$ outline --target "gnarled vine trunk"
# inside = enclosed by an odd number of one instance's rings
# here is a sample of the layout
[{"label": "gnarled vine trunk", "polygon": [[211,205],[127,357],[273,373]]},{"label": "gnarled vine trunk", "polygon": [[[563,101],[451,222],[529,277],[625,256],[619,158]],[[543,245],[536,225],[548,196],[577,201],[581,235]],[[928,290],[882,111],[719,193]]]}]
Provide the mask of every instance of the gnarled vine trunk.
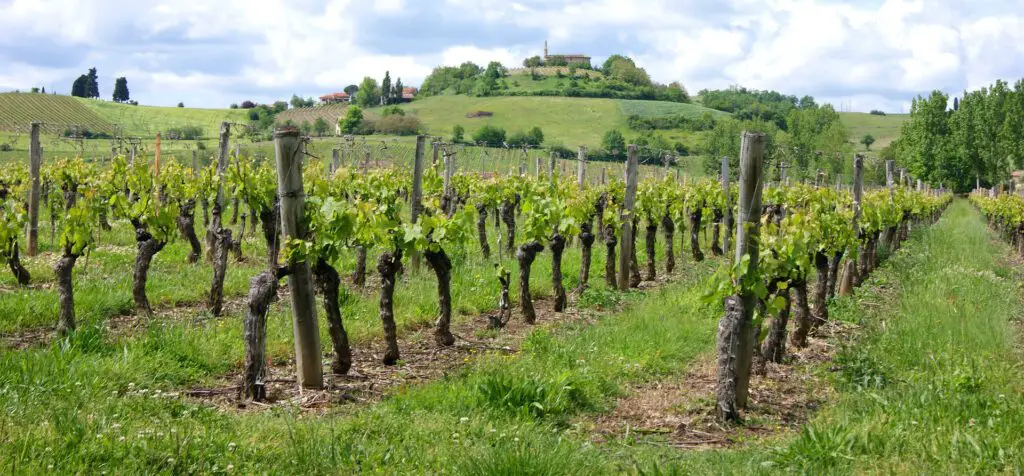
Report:
[{"label": "gnarled vine trunk", "polygon": [[397,330],[394,317],[393,304],[394,291],[396,282],[396,277],[401,268],[402,253],[400,249],[395,249],[381,254],[378,259],[377,269],[381,277],[381,290],[379,307],[386,345],[386,349],[382,360],[385,365],[394,365],[399,360],[400,356],[397,339]]},{"label": "gnarled vine trunk", "polygon": [[14,241],[11,245],[11,255],[8,260],[8,264],[15,278],[20,285],[25,286],[29,284],[31,279],[29,271],[21,264],[20,260],[19,249],[17,241]]},{"label": "gnarled vine trunk", "polygon": [[560,234],[556,233],[552,234],[550,248],[552,252],[552,280],[554,295],[554,312],[564,312],[567,305],[567,298],[565,289],[563,284],[562,267],[562,258],[564,249],[566,245],[566,239]]},{"label": "gnarled vine trunk", "polygon": [[227,265],[228,255],[232,246],[232,233],[230,229],[225,228],[221,228],[219,232],[215,233],[213,264],[214,271],[208,303],[211,314],[219,317],[223,309],[223,288]]},{"label": "gnarled vine trunk", "polygon": [[347,334],[344,327],[339,303],[341,279],[338,271],[325,260],[320,258],[312,269],[314,279],[314,283],[321,293],[323,298],[323,302],[334,354],[334,359],[332,363],[332,372],[338,375],[347,374],[352,364],[352,356]]},{"label": "gnarled vine trunk", "polygon": [[454,344],[455,339],[450,330],[452,310],[450,286],[452,264],[444,249],[439,247],[438,251],[426,250],[424,256],[437,277],[437,286],[440,314],[435,323],[434,338],[436,343],[441,346],[450,346]]},{"label": "gnarled vine trunk", "polygon": [[662,228],[665,239],[666,274],[669,274],[673,272],[675,267],[674,240],[675,224],[670,215],[667,214],[662,217]]},{"label": "gnarled vine trunk", "polygon": [[176,220],[177,227],[180,233],[188,242],[191,248],[187,260],[190,265],[197,262],[202,252],[201,243],[198,238],[195,230],[194,217],[195,199],[189,199],[180,205],[179,214]]},{"label": "gnarled vine trunk", "polygon": [[645,243],[645,249],[647,260],[646,280],[651,281],[656,280],[656,244],[657,222],[652,220],[647,222],[646,226]]},{"label": "gnarled vine trunk", "polygon": [[543,251],[543,245],[535,241],[530,241],[519,246],[516,256],[519,266],[519,272],[520,290],[519,294],[521,311],[525,322],[531,324],[536,323],[536,313],[533,304],[529,286],[531,267],[537,253]]},{"label": "gnarled vine trunk", "polygon": [[511,318],[510,282],[511,278],[511,273],[506,270],[502,269],[502,273],[498,277],[501,288],[498,311],[500,312],[495,316],[491,316],[489,322],[489,329],[499,329],[505,327]]},{"label": "gnarled vine trunk", "polygon": [[352,281],[355,286],[361,287],[365,285],[366,275],[366,267],[367,251],[365,246],[360,245],[356,247],[356,265],[352,277]]},{"label": "gnarled vine trunk", "polygon": [[807,337],[812,326],[812,318],[808,304],[807,287],[806,279],[799,279],[792,282],[791,287],[792,291],[791,296],[792,301],[791,310],[795,325],[794,330],[790,337],[790,343],[793,347],[800,348],[806,347],[807,343]]},{"label": "gnarled vine trunk", "polygon": [[782,363],[786,350],[786,333],[790,312],[790,290],[786,289],[777,294],[784,299],[783,307],[772,319],[762,347],[762,353],[764,360],[776,363]]},{"label": "gnarled vine trunk", "polygon": [[704,255],[700,248],[699,241],[699,231],[701,227],[702,217],[702,208],[698,207],[690,211],[689,215],[690,241],[691,251],[693,259],[697,262],[703,261]]},{"label": "gnarled vine trunk", "polygon": [[612,288],[617,288],[616,257],[616,249],[618,241],[617,237],[615,233],[614,227],[606,225],[604,231],[604,240],[606,248],[605,275],[605,280],[607,285]]},{"label": "gnarled vine trunk", "polygon": [[817,273],[812,296],[813,308],[814,326],[820,325],[828,320],[827,297],[828,274],[829,262],[828,255],[820,251],[815,253],[814,258],[814,263]]},{"label": "gnarled vine trunk", "polygon": [[638,227],[638,220],[634,219],[632,222],[632,245],[630,248],[630,254],[629,287],[632,288],[638,287],[642,280],[640,273],[637,256],[637,248],[636,243]]},{"label": "gnarled vine trunk", "polygon": [[277,267],[280,244],[280,228],[279,224],[280,206],[279,200],[276,196],[272,207],[268,209],[264,209],[259,212],[261,227],[267,247],[267,258],[268,266],[272,269]]},{"label": "gnarled vine trunk", "polygon": [[592,218],[583,222],[581,226],[581,230],[579,234],[581,245],[581,265],[578,285],[576,289],[577,293],[582,293],[586,288],[588,284],[592,258],[592,248],[596,238],[592,232],[593,228]]},{"label": "gnarled vine trunk", "polygon": [[720,245],[722,222],[724,216],[721,210],[716,207],[713,211],[712,233],[711,246],[712,254],[715,256],[722,256],[723,251]]},{"label": "gnarled vine trunk", "polygon": [[834,253],[829,262],[828,269],[827,299],[831,299],[835,296],[837,284],[839,277],[839,270],[844,254],[845,253],[841,250],[835,253]]},{"label": "gnarled vine trunk", "polygon": [[506,234],[507,240],[505,244],[506,252],[511,253],[515,248],[514,244],[516,224],[515,219],[515,203],[506,200],[501,203],[501,215],[502,221],[506,224],[507,230]]},{"label": "gnarled vine trunk", "polygon": [[148,316],[152,315],[152,310],[146,294],[146,285],[148,278],[148,271],[153,257],[164,248],[166,242],[155,239],[149,232],[140,227],[136,227],[136,235],[137,253],[133,275],[133,290],[132,290],[136,311],[145,313]]},{"label": "gnarled vine trunk", "polygon": [[266,320],[269,307],[277,293],[279,280],[286,272],[282,270],[267,270],[250,279],[250,289],[248,294],[246,311],[243,322],[245,349],[245,357],[240,394],[240,399],[250,399],[258,402],[266,399],[267,362],[266,353]]},{"label": "gnarled vine trunk", "polygon": [[477,205],[476,208],[478,212],[477,225],[478,238],[480,243],[481,250],[485,260],[490,259],[490,247],[488,242],[486,222],[488,214],[486,206],[481,205]]},{"label": "gnarled vine trunk", "polygon": [[66,335],[74,330],[76,326],[75,318],[73,284],[72,279],[74,265],[80,255],[72,253],[70,247],[66,247],[63,254],[58,260],[54,267],[57,283],[59,306],[59,318],[57,328],[58,335]]}]

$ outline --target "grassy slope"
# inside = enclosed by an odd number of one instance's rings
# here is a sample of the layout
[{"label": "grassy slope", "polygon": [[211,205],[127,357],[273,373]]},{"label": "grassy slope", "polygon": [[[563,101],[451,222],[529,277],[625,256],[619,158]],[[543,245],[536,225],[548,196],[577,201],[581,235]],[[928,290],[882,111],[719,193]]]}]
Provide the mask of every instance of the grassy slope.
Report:
[{"label": "grassy slope", "polygon": [[173,127],[190,126],[198,126],[203,128],[205,137],[215,137],[222,121],[241,123],[248,123],[248,118],[245,110],[187,108],[125,105],[111,102],[77,98],[80,102],[108,121],[121,126],[126,134],[147,137],[154,137],[156,133]]},{"label": "grassy slope", "polygon": [[866,134],[870,134],[877,140],[872,146],[872,150],[877,150],[890,144],[899,134],[901,124],[910,117],[906,114],[889,114],[885,116],[858,113],[844,112],[839,114],[843,123],[849,128],[850,140],[856,143],[859,151],[865,150],[860,141]]},{"label": "grassy slope", "polygon": [[94,132],[113,131],[115,127],[109,119],[97,114],[74,98],[69,96],[46,94],[18,93],[2,93],[0,97],[0,128],[11,128],[22,131],[27,131],[30,123],[36,121],[40,121],[48,125],[62,125],[66,126],[77,125],[84,126]]}]

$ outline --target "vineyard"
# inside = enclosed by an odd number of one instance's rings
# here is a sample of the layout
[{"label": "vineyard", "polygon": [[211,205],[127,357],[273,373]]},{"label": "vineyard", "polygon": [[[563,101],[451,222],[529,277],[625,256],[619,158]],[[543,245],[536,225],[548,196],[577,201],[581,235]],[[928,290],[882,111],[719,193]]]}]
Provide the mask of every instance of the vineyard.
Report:
[{"label": "vineyard", "polygon": [[[52,426],[24,436],[0,431],[0,439],[21,445],[20,468],[48,465],[98,469],[107,464],[78,458],[116,443],[103,438],[131,439],[132,451],[108,458],[131,466],[179,447],[157,463],[162,471],[216,471],[225,465],[200,456],[209,449],[195,432],[211,419],[249,425],[264,420],[267,432],[290,431],[290,415],[336,414],[365,407],[352,425],[401,403],[401,395],[418,395],[413,407],[449,400],[457,413],[479,405],[498,421],[563,422],[593,407],[600,396],[616,392],[601,353],[640,339],[661,344],[675,333],[624,335],[619,327],[678,316],[679,310],[634,314],[636,321],[606,321],[608,310],[629,309],[638,295],[684,286],[699,294],[681,304],[692,312],[719,315],[714,383],[703,413],[723,425],[741,421],[751,408],[750,393],[819,344],[821,334],[837,327],[828,305],[852,294],[916,232],[933,224],[952,201],[948,194],[902,186],[890,163],[888,188],[862,191],[863,157],[855,157],[852,191],[764,181],[764,135],[744,133],[739,172],[724,166],[720,179],[685,180],[659,166],[640,174],[639,149],[630,145],[627,166],[596,180],[582,155],[570,169],[513,150],[500,157],[475,157],[470,148],[428,143],[425,137],[389,151],[395,160],[369,160],[343,148],[320,158],[292,127],[277,130],[272,157],[231,154],[231,126],[225,122],[212,164],[119,155],[104,163],[65,158],[45,165],[35,153],[29,167],[8,166],[0,174],[0,257],[11,272],[0,278],[3,354],[0,370],[8,414],[53,413]],[[185,455],[169,433],[153,431],[141,416],[153,412],[174,420],[188,441]],[[556,337],[558,329],[577,329],[594,340],[584,348]],[[476,383],[452,387],[450,396],[429,382],[458,375]],[[249,453],[228,457],[233,467],[255,469],[264,458]],[[685,330],[714,342],[714,321],[697,321]],[[80,447],[75,458],[47,453],[54,443]],[[992,214],[1024,210],[1017,204],[981,203]],[[84,379],[91,394],[68,399]],[[584,354],[594,354],[593,378],[588,377]],[[316,464],[301,457],[275,467]],[[455,166],[469,157],[480,167]],[[1020,223],[999,217],[1006,230]],[[249,439],[245,453],[261,445]],[[231,423],[222,432],[244,431]],[[67,440],[78,432],[92,439]],[[657,370],[636,368],[652,378]]]},{"label": "vineyard", "polygon": [[47,118],[47,130],[62,132],[66,129],[81,128],[94,132],[113,133],[116,128],[113,124],[91,110],[72,97],[68,96],[20,93],[5,93],[0,95],[0,111],[4,111],[0,118],[0,124],[7,125],[20,124],[25,125],[14,131],[27,132],[27,125],[41,117]]}]

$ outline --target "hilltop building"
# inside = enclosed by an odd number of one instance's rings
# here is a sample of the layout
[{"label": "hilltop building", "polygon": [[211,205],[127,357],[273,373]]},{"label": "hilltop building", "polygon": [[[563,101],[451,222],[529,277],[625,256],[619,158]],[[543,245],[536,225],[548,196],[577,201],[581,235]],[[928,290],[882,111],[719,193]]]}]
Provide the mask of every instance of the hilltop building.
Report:
[{"label": "hilltop building", "polygon": [[321,96],[320,100],[322,104],[349,103],[351,99],[349,94],[342,92],[338,92],[336,93],[332,93]]},{"label": "hilltop building", "polygon": [[580,54],[561,54],[549,55],[548,44],[545,39],[544,48],[544,58],[545,63],[555,56],[564,58],[568,64],[582,62],[590,64],[591,60],[591,57],[586,55]]}]

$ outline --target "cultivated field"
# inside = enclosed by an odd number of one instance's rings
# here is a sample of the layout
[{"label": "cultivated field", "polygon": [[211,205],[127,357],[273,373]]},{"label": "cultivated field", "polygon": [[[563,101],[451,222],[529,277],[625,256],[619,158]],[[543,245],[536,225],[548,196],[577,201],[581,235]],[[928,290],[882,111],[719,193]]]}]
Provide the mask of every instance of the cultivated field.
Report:
[{"label": "cultivated field", "polygon": [[22,93],[1,93],[0,98],[0,130],[27,131],[30,123],[34,121],[43,121],[47,129],[56,132],[62,132],[65,127],[81,126],[93,132],[101,132],[114,133],[117,123],[109,120],[86,107],[75,98],[62,95]]},{"label": "cultivated field", "polygon": [[901,125],[910,117],[906,114],[889,114],[885,116],[859,113],[842,112],[839,116],[849,130],[851,141],[857,144],[858,150],[865,151],[864,145],[860,143],[865,134],[871,134],[876,140],[870,150],[875,151],[889,145],[899,134]]},{"label": "cultivated field", "polygon": [[216,137],[222,120],[237,123],[248,123],[247,111],[240,109],[210,109],[143,106],[136,106],[92,99],[70,98],[79,102],[108,122],[120,126],[125,136],[154,137],[157,132],[164,132],[171,128],[190,126],[202,127],[204,137]]}]

